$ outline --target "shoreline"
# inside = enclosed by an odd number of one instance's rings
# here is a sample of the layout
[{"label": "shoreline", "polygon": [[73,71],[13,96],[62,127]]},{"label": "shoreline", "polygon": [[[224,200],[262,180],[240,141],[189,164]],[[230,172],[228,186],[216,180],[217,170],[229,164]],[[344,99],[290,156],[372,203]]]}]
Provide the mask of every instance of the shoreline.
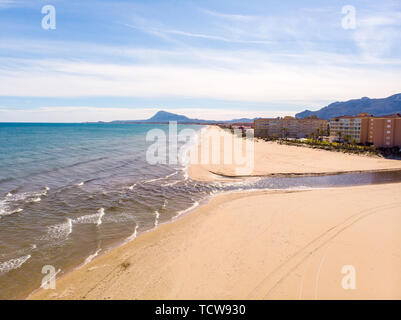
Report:
[{"label": "shoreline", "polygon": [[[348,187],[340,186],[338,187],[314,187],[303,189],[292,188],[284,189],[251,189],[243,190],[243,189],[224,191],[219,191],[209,195],[199,201],[196,206],[192,206],[185,210],[183,210],[184,212],[173,217],[169,221],[160,222],[157,227],[152,228],[141,232],[133,238],[128,240],[129,237],[124,240],[120,243],[104,249],[97,253],[89,262],[85,261],[77,266],[72,268],[61,275],[58,279],[59,280],[75,272],[103,256],[108,254],[113,251],[128,245],[143,235],[149,233],[156,231],[160,227],[164,225],[174,224],[177,221],[206,206],[215,198],[221,196],[233,194],[238,195],[242,198],[256,193],[266,194],[275,193],[290,193],[310,191],[321,190],[329,190],[341,188],[350,188]],[[30,300],[32,296],[43,290],[41,286],[27,295],[24,299]],[[370,185],[387,185],[396,184],[399,182],[392,182],[388,183],[375,183]],[[368,185],[358,185],[350,187],[357,187],[366,186]],[[320,176],[323,174],[318,174],[315,176]],[[381,171],[372,171],[375,172],[383,172]],[[356,173],[364,173],[363,171]],[[391,170],[383,170],[386,171],[393,171]],[[93,256],[91,254],[87,257]],[[347,172],[343,174],[349,174]],[[332,175],[331,173],[326,175]]]},{"label": "shoreline", "polygon": [[[65,271],[57,280],[58,281],[71,274],[78,271],[83,268],[89,264],[106,255],[114,251],[132,243],[138,238],[146,234],[153,232],[157,230],[162,226],[172,224],[189,215],[193,212],[206,205],[216,196],[219,194],[214,194],[205,197],[199,201],[196,201],[197,205],[193,205],[182,212],[178,212],[176,216],[174,216],[169,220],[158,223],[157,227],[152,228],[145,230],[138,234],[134,238],[130,239],[131,235],[120,243],[114,245],[107,248],[103,249],[94,256],[89,262],[85,261],[77,266]],[[31,292],[27,296],[21,299],[27,300],[31,300],[32,296],[33,296],[44,290],[40,287]],[[220,193],[222,194],[229,193],[238,191],[224,191]],[[248,192],[252,192],[255,190],[251,190]],[[89,257],[93,255],[89,255]]]},{"label": "shoreline", "polygon": [[[303,189],[292,188],[284,189],[250,189],[244,190],[242,189],[226,191],[219,191],[216,193],[211,194],[198,202],[196,206],[191,206],[182,213],[175,216],[170,220],[159,223],[157,227],[143,231],[133,238],[128,240],[129,237],[124,240],[120,243],[104,249],[97,253],[89,262],[85,261],[77,266],[68,270],[57,279],[60,280],[69,275],[83,268],[99,258],[125,246],[133,242],[138,238],[148,233],[154,232],[164,225],[174,224],[175,222],[208,205],[214,198],[226,195],[230,195],[232,194],[237,195],[241,198],[258,193],[264,194],[277,193],[287,193],[304,192],[318,190],[326,190],[342,188],[348,188],[340,186],[341,187],[314,187]],[[27,295],[24,299],[29,300],[34,296],[44,290],[40,287],[39,287]],[[388,183],[376,183],[371,185],[386,185],[397,184],[397,182],[392,182]],[[360,187],[361,185],[356,186],[350,186],[353,187]],[[318,174],[315,176],[319,176],[322,174]],[[91,254],[87,257],[93,256]],[[359,173],[364,173],[363,171]],[[343,174],[349,173],[347,172]]]},{"label": "shoreline", "polygon": [[220,176],[224,178],[231,178],[235,179],[242,178],[253,178],[284,177],[312,177],[327,176],[331,176],[351,174],[376,173],[391,172],[397,172],[401,171],[401,167],[400,169],[379,169],[365,170],[343,171],[333,172],[301,173],[274,173],[263,175],[226,175],[210,171],[209,172],[217,176]]},{"label": "shoreline", "polygon": [[[28,295],[25,299],[79,299],[90,298],[87,294],[81,295],[91,284],[86,287],[81,285],[79,290],[67,289],[69,282],[79,285],[92,271],[113,266],[111,270],[100,272],[97,278],[103,278],[104,274],[120,273],[131,266],[131,262],[125,267],[125,261],[128,254],[144,246],[150,248],[164,248],[157,242],[167,234],[174,234],[176,230],[181,230],[183,225],[188,224],[193,228],[195,224],[191,221],[201,219],[202,213],[208,217],[218,208],[239,200],[262,196],[268,197],[262,201],[268,206],[269,196],[276,195],[298,194],[322,192],[337,192],[337,190],[343,190],[363,188],[381,188],[374,185],[362,185],[364,186],[344,187],[314,188],[305,190],[269,189],[236,190],[219,192],[206,197],[197,206],[189,208],[169,221],[161,223],[158,227],[147,230],[139,234],[128,242],[124,242],[98,255],[91,261],[63,274],[58,280],[63,289],[53,292],[47,291],[39,288]],[[282,173],[273,173],[258,176],[252,175],[248,176],[244,175],[240,176],[221,175],[222,178],[237,179],[245,179],[265,177],[287,177],[336,175],[343,174],[375,172],[388,172],[400,169],[388,168],[380,168],[378,169],[335,172],[300,173],[296,172]],[[113,299],[131,299],[135,298],[158,299],[157,294],[153,296],[147,294],[143,296],[134,296],[127,292],[118,294],[113,291]],[[151,276],[160,275],[161,270],[153,270],[150,264],[138,265],[138,269],[145,269]],[[198,180],[196,170],[199,170],[191,164],[185,169],[191,179]],[[399,188],[400,183],[384,183],[379,185],[385,188]],[[94,280],[95,286],[114,286],[106,280],[107,274],[103,283],[98,283]],[[140,250],[146,260],[152,260],[151,252],[147,253]],[[173,263],[168,255],[164,260],[160,260],[159,263]],[[175,266],[177,269],[185,268],[185,260]],[[181,241],[190,241],[190,235],[186,235]],[[208,126],[206,132],[212,131],[216,127]],[[160,298],[174,299],[174,296],[167,295]],[[209,181],[219,181],[214,177],[209,177]],[[92,298],[98,299],[107,297],[99,295]],[[178,298],[184,299],[191,298],[183,295]],[[227,298],[223,294],[214,298]],[[242,211],[247,212],[248,207],[242,207]],[[331,155],[330,151],[318,150],[318,152],[327,152]],[[141,291],[141,287],[136,287],[135,290]],[[219,267],[216,261],[214,268]],[[114,259],[121,262],[116,264]],[[202,140],[196,147],[200,147]],[[135,277],[134,283],[139,280]],[[235,213],[239,208],[234,208]],[[199,297],[202,299],[211,297]],[[207,223],[206,219],[201,221]],[[169,235],[167,239],[174,236]],[[216,229],[216,234],[220,233]],[[88,293],[94,290],[90,289]]]},{"label": "shoreline", "polygon": [[[401,190],[401,183],[372,186],[343,187],[314,190],[286,190],[274,191],[270,190],[240,191],[219,194],[211,198],[208,202],[176,220],[161,225],[139,235],[136,239],[101,255],[82,267],[64,275],[57,282],[58,289],[55,291],[38,289],[26,299],[107,299],[109,294],[111,299],[217,299],[221,298],[262,299],[257,290],[247,295],[236,295],[218,294],[219,289],[208,297],[193,291],[192,281],[197,281],[208,286],[213,282],[209,277],[222,276],[218,270],[219,266],[234,272],[223,260],[230,257],[231,240],[239,245],[240,250],[248,250],[247,243],[226,235],[218,229],[228,227],[208,220],[222,221],[222,214],[226,219],[231,214],[235,216],[227,220],[237,232],[248,239],[254,236],[248,233],[255,228],[260,229],[264,224],[258,226],[257,221],[251,221],[247,218],[243,218],[247,224],[251,224],[252,228],[244,233],[236,223],[241,215],[240,211],[246,212],[244,205],[249,206],[249,199],[258,199],[263,207],[272,200],[268,198],[278,198],[279,203],[289,198],[315,198],[313,194],[330,194],[337,193],[349,200],[354,192],[365,198],[367,193],[385,193],[392,190],[393,196]],[[190,234],[195,233],[196,237],[204,233],[208,236],[200,236],[205,241],[217,244],[223,239],[225,252],[218,251],[218,255],[214,256],[212,265],[205,265],[200,269],[196,269],[203,277],[188,275],[181,279],[180,269],[185,274],[191,271],[198,263],[203,264],[198,254],[206,259],[210,259],[203,251],[204,243],[192,240]],[[160,284],[157,279],[161,280],[166,274],[170,277],[178,277],[166,287]],[[248,268],[253,268],[256,256],[249,261],[240,259]],[[267,252],[287,249],[279,243],[277,248],[269,247]],[[185,290],[181,292],[174,285],[175,280],[181,283]],[[294,293],[292,290],[289,295],[285,294],[285,298],[295,299]],[[341,213],[341,218],[353,219],[354,214],[349,217],[345,213]],[[364,291],[361,295],[352,298],[369,298]],[[240,276],[256,281],[251,274]],[[273,213],[274,220],[281,223],[281,218]],[[161,254],[160,258],[155,257],[152,248]],[[117,283],[126,285],[124,290],[118,289]],[[401,203],[401,193],[399,193],[396,209]],[[268,220],[273,218],[259,216],[258,219]],[[172,256],[177,249],[179,254],[179,258]],[[154,280],[145,281],[141,277],[148,277]],[[205,225],[217,230],[205,230]],[[257,245],[257,250],[264,250],[263,246]],[[401,298],[401,293],[397,292],[394,297]],[[369,254],[369,249],[365,247],[364,254]],[[244,290],[237,289],[233,290],[238,294]],[[165,271],[162,261],[169,267]],[[241,208],[233,209],[241,202]],[[325,219],[333,220],[335,218],[326,216]],[[163,290],[163,295],[159,295],[159,290]],[[271,298],[281,298],[280,294]],[[306,233],[298,228],[297,232]],[[295,248],[301,245],[293,243]],[[232,279],[227,279],[227,286]],[[89,283],[82,283],[85,278]],[[266,238],[272,241],[271,235]],[[260,277],[267,275],[258,273]],[[339,298],[347,298],[347,294]],[[307,228],[317,228],[312,225]],[[203,273],[205,268],[207,278]],[[99,291],[95,288],[104,288]],[[374,296],[379,299],[383,296]],[[103,293],[106,288],[108,293]],[[353,252],[349,257],[357,253]],[[317,214],[314,209],[313,215]],[[274,254],[271,258],[275,260]]]}]

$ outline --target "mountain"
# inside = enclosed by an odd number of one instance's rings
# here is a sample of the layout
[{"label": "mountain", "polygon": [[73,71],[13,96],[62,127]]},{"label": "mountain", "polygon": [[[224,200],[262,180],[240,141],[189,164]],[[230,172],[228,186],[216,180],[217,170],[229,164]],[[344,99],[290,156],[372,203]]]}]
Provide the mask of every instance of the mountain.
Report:
[{"label": "mountain", "polygon": [[300,113],[296,114],[296,118],[304,118],[312,116],[316,116],[320,118],[329,120],[331,118],[346,115],[356,115],[360,113],[368,113],[377,116],[401,113],[401,94],[396,94],[386,98],[376,99],[372,99],[365,97],[344,102],[335,102],[317,111],[312,111],[306,110]]},{"label": "mountain", "polygon": [[167,123],[170,121],[176,121],[179,123],[230,123],[249,122],[253,122],[255,119],[243,118],[239,119],[235,119],[228,121],[205,120],[189,118],[185,116],[172,113],[164,111],[158,111],[155,115],[148,119],[144,120],[120,120],[112,121],[112,123]]},{"label": "mountain", "polygon": [[159,111],[152,117],[145,121],[152,122],[166,122],[170,121],[185,122],[191,121],[192,120],[187,117],[182,115],[179,115],[164,111]]},{"label": "mountain", "polygon": [[252,118],[254,119],[248,118],[242,118],[238,119],[234,119],[229,121],[225,121],[225,122],[232,123],[247,123],[252,122],[256,119],[259,119],[257,118]]}]

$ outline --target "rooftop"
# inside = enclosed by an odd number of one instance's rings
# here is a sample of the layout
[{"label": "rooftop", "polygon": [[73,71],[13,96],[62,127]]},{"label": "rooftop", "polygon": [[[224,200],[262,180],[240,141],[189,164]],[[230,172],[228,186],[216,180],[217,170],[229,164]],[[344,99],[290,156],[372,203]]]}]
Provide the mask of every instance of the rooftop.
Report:
[{"label": "rooftop", "polygon": [[377,118],[375,119],[384,118],[401,118],[401,114],[399,113],[390,115],[376,116],[366,113],[360,113],[359,115],[353,116],[346,115],[332,118],[333,119],[349,119],[364,118],[368,117],[369,118]]}]

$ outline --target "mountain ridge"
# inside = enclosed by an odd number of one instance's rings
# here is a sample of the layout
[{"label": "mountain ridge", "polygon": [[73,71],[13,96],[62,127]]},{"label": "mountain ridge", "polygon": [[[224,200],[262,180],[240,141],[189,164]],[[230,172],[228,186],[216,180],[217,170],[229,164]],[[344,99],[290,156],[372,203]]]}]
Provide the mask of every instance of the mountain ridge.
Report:
[{"label": "mountain ridge", "polygon": [[354,99],[343,102],[336,102],[332,103],[327,106],[315,111],[306,110],[295,115],[295,117],[300,119],[313,116],[328,120],[334,117],[347,115],[348,116],[354,116],[360,113],[369,113],[375,116],[380,116],[399,113],[401,112],[401,93],[395,94],[386,98],[379,98],[371,99],[367,97],[363,97],[359,99]]},{"label": "mountain ridge", "polygon": [[[315,116],[319,118],[329,120],[334,117],[347,115],[350,116],[354,116],[360,113],[367,113],[372,114],[375,116],[380,116],[392,114],[401,113],[401,92],[385,98],[376,98],[372,99],[368,97],[363,97],[359,99],[353,99],[341,102],[340,101],[334,102],[316,111],[306,110],[295,115],[296,118],[300,119]],[[234,123],[250,123],[259,118],[242,118],[222,121],[214,120],[206,120],[194,118],[190,118],[186,116],[160,110],[148,119],[142,120],[117,120],[109,122],[111,123],[167,123],[170,121],[177,121],[177,123],[198,124]]]},{"label": "mountain ridge", "polygon": [[111,123],[167,123],[170,121],[177,121],[177,123],[201,123],[199,124],[206,123],[225,123],[246,122],[253,122],[255,119],[245,118],[228,120],[224,121],[210,120],[205,120],[193,118],[189,118],[185,116],[161,110],[154,114],[151,118],[143,120],[119,120],[111,121]]}]

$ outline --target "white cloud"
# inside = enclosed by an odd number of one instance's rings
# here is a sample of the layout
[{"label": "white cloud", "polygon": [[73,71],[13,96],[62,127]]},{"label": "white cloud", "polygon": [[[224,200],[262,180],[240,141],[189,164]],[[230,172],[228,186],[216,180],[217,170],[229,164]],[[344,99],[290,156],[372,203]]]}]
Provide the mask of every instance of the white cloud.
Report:
[{"label": "white cloud", "polygon": [[400,50],[401,34],[400,25],[401,27],[401,12],[396,12],[389,11],[384,13],[379,13],[371,15],[361,14],[361,17],[357,16],[357,27],[354,34],[355,41],[365,59],[373,59],[388,56]]},{"label": "white cloud", "polygon": [[205,34],[197,33],[193,33],[177,30],[160,30],[157,32],[164,33],[173,34],[183,36],[194,38],[200,38],[205,39],[216,40],[230,43],[257,44],[272,44],[272,41],[258,40],[245,40],[230,38],[220,36]]},{"label": "white cloud", "polygon": [[[319,106],[318,101],[338,101],[365,96],[383,97],[400,92],[401,77],[399,56],[386,54],[400,43],[399,14],[357,15],[359,20],[357,30],[339,32],[332,25],[339,27],[341,18],[340,10],[316,10],[317,16],[292,12],[287,15],[267,16],[230,14],[204,10],[207,15],[215,17],[210,25],[201,26],[200,31],[194,31],[200,26],[194,25],[186,28],[179,26],[167,27],[156,21],[135,17],[132,25],[126,25],[169,41],[174,49],[156,49],[67,42],[6,39],[0,43],[0,47],[5,53],[0,60],[0,96],[67,97],[78,99],[83,96],[134,97],[155,99],[216,100],[224,101],[225,105],[235,102],[268,104],[270,110],[273,103],[277,103],[277,111],[283,105],[300,106]],[[24,110],[6,109],[0,114],[10,119],[41,120],[45,114],[47,121],[58,121],[67,115],[73,121],[87,121],[148,118],[155,109],[100,108],[89,107],[58,107]],[[248,116],[254,111],[248,111],[244,114],[226,110],[188,109],[188,116],[209,119],[225,119]],[[202,41],[202,47],[190,47],[189,38],[221,41],[219,48],[211,49],[216,42]],[[362,54],[355,54],[355,47],[345,48],[351,33]],[[12,56],[42,57],[40,59],[17,59]],[[272,44],[268,46],[255,46],[251,44]],[[234,49],[240,42],[242,50]],[[259,111],[255,111],[254,116],[263,114]]]},{"label": "white cloud", "polygon": [[401,25],[401,12],[389,12],[385,15],[376,15],[365,17],[359,20],[359,25],[362,26],[370,27],[379,26],[397,26]]},{"label": "white cloud", "polygon": [[307,104],[322,100],[343,100],[367,95],[381,97],[400,91],[401,72],[394,72],[394,68],[370,68],[365,66],[348,64],[341,65],[319,64],[318,59],[313,63],[289,63],[281,60],[275,61],[272,57],[242,52],[222,63],[188,64],[173,63],[129,64],[94,63],[58,60],[22,60],[19,67],[18,60],[13,60],[14,69],[3,69],[0,74],[0,95],[7,96],[64,97],[95,96],[119,96],[123,97],[215,99],[219,100],[268,103],[277,102],[302,101]]},{"label": "white cloud", "polygon": [[[33,109],[17,109],[4,107],[0,107],[0,121],[7,122],[87,122],[122,120],[139,120],[148,119],[161,109],[153,108],[103,108],[88,106],[65,106],[53,107],[50,106]],[[163,108],[163,110],[186,116],[190,118],[194,118],[206,120],[230,120],[236,118],[241,118],[245,117],[249,118],[260,117],[274,117],[288,115],[293,115],[296,113],[292,111],[277,110],[269,111],[237,110],[215,109],[197,108],[185,108],[181,109],[167,108]]]},{"label": "white cloud", "polygon": [[2,7],[6,7],[11,6],[16,4],[16,1],[12,0],[0,0],[0,8]]},{"label": "white cloud", "polygon": [[211,10],[205,9],[201,9],[201,11],[209,15],[217,17],[224,19],[236,21],[245,22],[254,21],[252,20],[260,19],[260,16],[252,15],[232,14],[221,13]]},{"label": "white cloud", "polygon": [[24,1],[18,0],[0,0],[0,10],[3,9],[13,8],[18,7],[26,7],[30,4],[29,3]]}]

